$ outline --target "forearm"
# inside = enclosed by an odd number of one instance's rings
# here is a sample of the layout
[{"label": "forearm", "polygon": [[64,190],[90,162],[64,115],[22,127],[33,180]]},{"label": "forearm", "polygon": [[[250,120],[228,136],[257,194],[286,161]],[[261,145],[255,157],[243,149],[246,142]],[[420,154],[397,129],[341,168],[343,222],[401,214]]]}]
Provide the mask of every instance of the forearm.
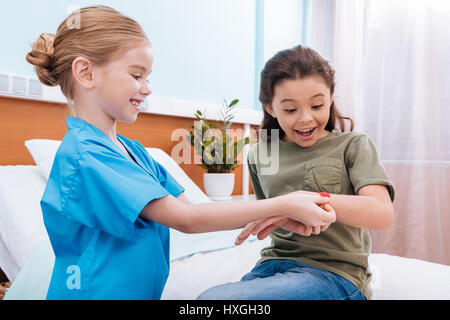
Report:
[{"label": "forearm", "polygon": [[234,203],[233,202],[223,203],[211,203],[193,204],[183,200],[183,196],[179,199],[175,198],[170,194],[159,199],[155,199],[149,202],[141,212],[141,216],[156,222],[186,233],[197,233],[239,228],[244,226],[249,222],[277,215],[286,216],[295,220],[299,221],[308,226],[320,227],[335,222],[336,218],[334,211],[330,212],[323,210],[320,206],[328,203],[330,199],[317,195],[304,195],[292,193],[290,194],[281,196],[274,198],[255,201]]},{"label": "forearm", "polygon": [[279,214],[286,214],[282,210],[282,199],[269,199],[249,202],[229,203],[206,203],[194,205],[187,205],[184,215],[187,223],[185,233],[198,233],[222,230],[242,228],[248,223],[255,220]]},{"label": "forearm", "polygon": [[330,205],[336,210],[336,221],[350,226],[368,229],[373,229],[384,230],[389,228],[393,222],[393,214],[392,205],[382,201],[374,197],[362,195],[345,195],[333,194],[330,199]]},{"label": "forearm", "polygon": [[283,210],[284,206],[283,199],[281,198],[247,202],[231,203],[212,203],[192,204],[186,201],[181,201],[169,195],[163,198],[151,201],[144,209],[141,214],[149,219],[159,223],[186,233],[197,233],[239,228],[244,226],[248,223],[255,220],[279,214],[286,214]]}]

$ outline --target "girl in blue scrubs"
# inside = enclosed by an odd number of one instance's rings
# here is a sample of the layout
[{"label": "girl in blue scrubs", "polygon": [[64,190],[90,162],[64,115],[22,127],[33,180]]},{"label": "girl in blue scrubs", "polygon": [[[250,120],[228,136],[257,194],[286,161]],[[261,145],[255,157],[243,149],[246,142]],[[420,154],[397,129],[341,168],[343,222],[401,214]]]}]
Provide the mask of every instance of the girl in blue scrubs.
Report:
[{"label": "girl in blue scrubs", "polygon": [[239,228],[252,221],[282,214],[290,218],[284,227],[295,232],[311,231],[320,232],[336,220],[331,206],[324,210],[319,205],[327,206],[328,198],[296,194],[250,203],[208,203],[196,205],[189,203],[183,195],[184,190],[164,168],[152,159],[141,144],[116,133],[116,121],[134,122],[140,110],[140,105],[151,92],[146,81],[153,66],[153,52],[150,42],[139,25],[133,20],[108,7],[94,6],[77,10],[59,25],[56,35],[42,34],[33,46],[26,60],[33,64],[40,81],[47,85],[59,85],[76,117],[67,117],[68,130],[57,152],[41,204],[45,225],[56,257],[47,299],[160,299],[169,271],[169,227],[190,233]]}]

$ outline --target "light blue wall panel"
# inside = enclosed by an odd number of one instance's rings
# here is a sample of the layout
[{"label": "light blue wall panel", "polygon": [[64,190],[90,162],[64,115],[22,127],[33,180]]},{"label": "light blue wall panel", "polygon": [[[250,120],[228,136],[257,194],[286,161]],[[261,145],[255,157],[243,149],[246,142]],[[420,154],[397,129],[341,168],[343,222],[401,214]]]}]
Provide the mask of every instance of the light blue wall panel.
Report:
[{"label": "light blue wall panel", "polygon": [[116,0],[106,1],[42,0],[38,1],[28,0],[17,0],[2,3],[0,13],[0,28],[3,34],[0,64],[0,72],[4,72],[32,76],[34,72],[31,65],[26,62],[25,57],[35,39],[43,32],[55,33],[58,25],[68,14],[68,7],[75,5],[81,7],[94,4],[108,5],[137,20],[143,27],[153,44],[155,55],[154,70],[150,79],[154,95],[171,97],[209,103],[221,103],[223,97],[230,99],[239,97],[241,107],[254,108],[255,32],[255,0],[229,0],[225,1],[213,0],[178,0],[122,1]]}]

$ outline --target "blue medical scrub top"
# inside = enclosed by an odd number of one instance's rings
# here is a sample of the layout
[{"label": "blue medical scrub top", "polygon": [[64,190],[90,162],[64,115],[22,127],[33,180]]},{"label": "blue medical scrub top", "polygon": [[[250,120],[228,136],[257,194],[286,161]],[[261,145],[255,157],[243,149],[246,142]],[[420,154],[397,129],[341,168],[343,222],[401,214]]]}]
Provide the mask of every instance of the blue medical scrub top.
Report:
[{"label": "blue medical scrub top", "polygon": [[55,255],[55,262],[47,299],[160,299],[169,271],[169,231],[167,227],[139,216],[142,210],[150,201],[170,195],[176,197],[184,190],[168,172],[150,156],[139,142],[130,140],[118,134],[118,138],[134,159],[125,154],[119,147],[98,128],[80,119],[67,117],[68,130],[57,152],[41,203],[44,221]]}]

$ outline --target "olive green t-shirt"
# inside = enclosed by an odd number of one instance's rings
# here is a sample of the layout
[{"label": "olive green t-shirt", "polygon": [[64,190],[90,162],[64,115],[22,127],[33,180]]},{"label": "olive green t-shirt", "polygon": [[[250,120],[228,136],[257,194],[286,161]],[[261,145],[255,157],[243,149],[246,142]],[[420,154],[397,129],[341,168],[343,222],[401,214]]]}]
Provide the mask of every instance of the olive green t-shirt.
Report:
[{"label": "olive green t-shirt", "polygon": [[[374,144],[366,135],[354,132],[342,133],[333,131],[327,136],[320,139],[311,147],[303,148],[296,144],[278,140],[271,142],[260,142],[251,147],[247,160],[249,165],[251,181],[257,199],[271,198],[299,190],[337,194],[356,195],[361,187],[368,185],[386,185],[392,201],[394,200],[394,188],[379,160]],[[326,231],[318,235],[304,236],[279,228],[271,233],[272,245],[261,250],[261,258],[258,263],[271,259],[290,259],[321,268],[344,277],[358,287],[367,298],[372,298],[369,284],[371,275],[368,269],[368,257],[371,251],[371,238],[368,230],[349,226],[335,221]],[[276,142],[279,142],[279,157],[275,156],[277,152]]]}]

